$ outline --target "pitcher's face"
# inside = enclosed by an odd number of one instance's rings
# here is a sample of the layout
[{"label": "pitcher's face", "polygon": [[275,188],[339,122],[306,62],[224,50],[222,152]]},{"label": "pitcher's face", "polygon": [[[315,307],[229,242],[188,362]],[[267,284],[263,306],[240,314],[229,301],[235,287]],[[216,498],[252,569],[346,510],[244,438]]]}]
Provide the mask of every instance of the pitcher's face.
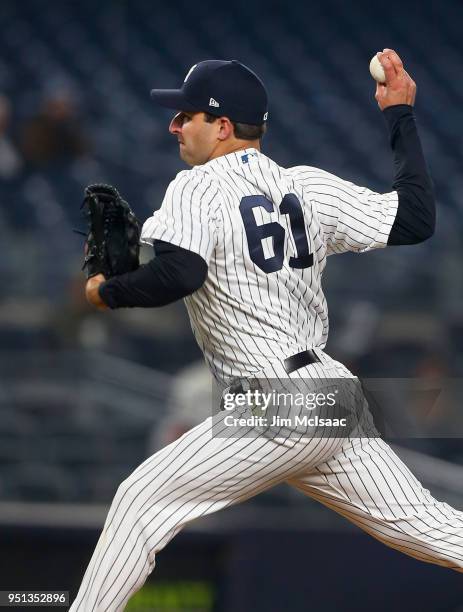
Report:
[{"label": "pitcher's face", "polygon": [[205,121],[205,114],[202,112],[185,112],[181,111],[175,115],[170,124],[169,128],[169,132],[177,137],[179,144],[179,153],[181,158],[189,165],[194,166],[203,164],[210,160],[217,143],[218,129],[216,122],[210,123]]}]

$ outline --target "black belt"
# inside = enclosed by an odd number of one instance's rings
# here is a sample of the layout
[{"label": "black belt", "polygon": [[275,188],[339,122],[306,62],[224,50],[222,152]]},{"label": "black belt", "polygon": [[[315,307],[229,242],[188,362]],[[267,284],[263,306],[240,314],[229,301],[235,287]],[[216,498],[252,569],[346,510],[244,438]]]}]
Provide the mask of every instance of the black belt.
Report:
[{"label": "black belt", "polygon": [[317,356],[313,350],[305,350],[286,358],[283,362],[285,370],[289,374],[301,368],[306,366],[321,361]]}]

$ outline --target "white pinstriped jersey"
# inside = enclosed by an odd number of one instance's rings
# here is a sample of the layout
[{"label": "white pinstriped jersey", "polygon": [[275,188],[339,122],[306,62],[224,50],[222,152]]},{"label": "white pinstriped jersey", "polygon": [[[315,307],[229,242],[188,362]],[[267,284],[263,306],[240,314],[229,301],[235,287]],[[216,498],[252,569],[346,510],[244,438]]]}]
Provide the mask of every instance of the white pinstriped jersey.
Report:
[{"label": "white pinstriped jersey", "polygon": [[158,238],[197,253],[208,263],[208,274],[205,284],[185,300],[195,336],[214,375],[221,380],[256,374],[274,362],[309,348],[324,348],[328,333],[328,312],[321,285],[327,255],[349,251],[362,252],[385,246],[397,211],[397,192],[379,194],[353,184],[317,168],[302,166],[285,169],[255,149],[251,148],[223,156],[189,170],[180,172],[168,187],[162,206],[143,224],[142,241],[148,243]]}]

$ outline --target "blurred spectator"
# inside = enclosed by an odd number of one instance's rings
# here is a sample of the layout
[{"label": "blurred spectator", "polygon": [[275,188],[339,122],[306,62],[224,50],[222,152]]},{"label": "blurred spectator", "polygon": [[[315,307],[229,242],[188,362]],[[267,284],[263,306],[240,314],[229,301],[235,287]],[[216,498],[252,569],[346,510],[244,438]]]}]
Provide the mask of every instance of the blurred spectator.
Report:
[{"label": "blurred spectator", "polygon": [[23,165],[21,157],[8,133],[9,132],[11,115],[11,104],[8,98],[4,95],[0,93],[0,178],[5,179],[10,179],[15,177],[19,172]]},{"label": "blurred spectator", "polygon": [[173,386],[169,404],[163,418],[152,432],[148,448],[149,455],[177,439],[186,432],[213,414],[213,382],[211,374],[203,359],[199,360],[182,369],[178,372]]},{"label": "blurred spectator", "polygon": [[26,123],[23,129],[21,143],[25,159],[32,164],[42,166],[61,160],[68,161],[82,156],[90,150],[90,144],[85,135],[78,119],[75,106],[70,93],[65,89],[57,91],[45,98],[40,112]]}]

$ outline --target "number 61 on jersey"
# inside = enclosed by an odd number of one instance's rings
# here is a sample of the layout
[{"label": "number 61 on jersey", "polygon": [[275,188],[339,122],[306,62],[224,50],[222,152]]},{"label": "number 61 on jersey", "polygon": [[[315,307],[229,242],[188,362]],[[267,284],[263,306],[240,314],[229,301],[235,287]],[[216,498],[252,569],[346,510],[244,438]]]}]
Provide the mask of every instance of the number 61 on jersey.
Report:
[{"label": "number 61 on jersey", "polygon": [[[267,274],[281,270],[284,260],[284,251],[285,229],[277,222],[271,222],[260,225],[256,223],[253,211],[254,208],[262,207],[268,212],[274,212],[274,204],[269,199],[262,195],[250,195],[242,198],[239,207],[245,229],[249,249],[250,257],[254,264]],[[301,205],[296,195],[290,193],[284,196],[279,206],[279,212],[289,216],[291,231],[297,251],[297,257],[289,257],[289,266],[300,270],[313,266],[313,254],[309,252],[309,247],[306,233],[303,213]],[[274,255],[268,258],[265,257],[262,241],[270,236],[273,240],[273,247]]]}]

